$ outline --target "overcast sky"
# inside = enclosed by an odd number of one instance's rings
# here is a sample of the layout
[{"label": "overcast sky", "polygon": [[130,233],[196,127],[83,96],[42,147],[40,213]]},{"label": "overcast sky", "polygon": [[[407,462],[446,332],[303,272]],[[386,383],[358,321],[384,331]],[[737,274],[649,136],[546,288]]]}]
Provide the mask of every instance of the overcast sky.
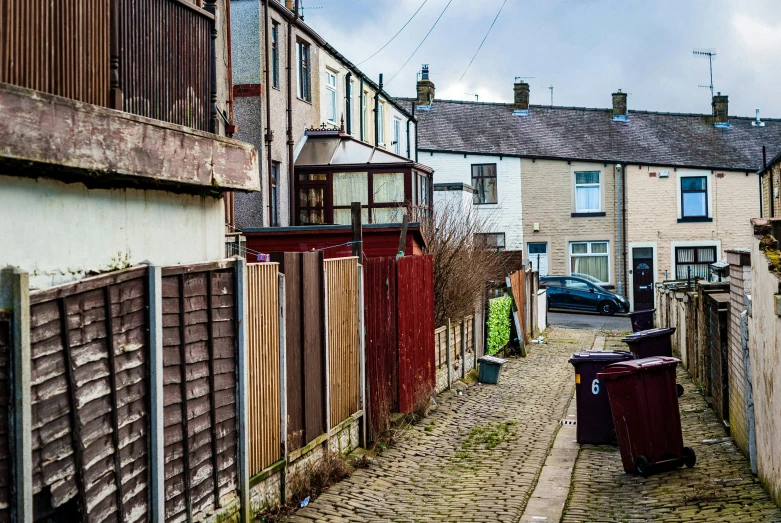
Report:
[{"label": "overcast sky", "polygon": [[[619,88],[629,93],[628,108],[660,111],[710,113],[710,90],[697,86],[709,84],[708,60],[692,56],[693,48],[714,48],[714,89],[730,96],[730,115],[753,116],[755,108],[760,108],[764,117],[781,117],[781,0],[507,0],[502,13],[462,82],[458,82],[505,0],[428,0],[414,19],[386,49],[359,67],[375,81],[384,72],[387,90],[395,96],[414,96],[417,73],[422,63],[429,63],[439,99],[475,99],[465,93],[478,94],[480,101],[512,102],[514,76],[530,77],[532,104],[550,104],[550,85],[554,85],[554,105],[593,107],[610,107],[612,92]],[[424,0],[303,0],[304,9],[306,22],[355,64],[362,61],[384,45],[422,4]],[[422,47],[389,84],[442,12],[448,1],[452,2]]]}]

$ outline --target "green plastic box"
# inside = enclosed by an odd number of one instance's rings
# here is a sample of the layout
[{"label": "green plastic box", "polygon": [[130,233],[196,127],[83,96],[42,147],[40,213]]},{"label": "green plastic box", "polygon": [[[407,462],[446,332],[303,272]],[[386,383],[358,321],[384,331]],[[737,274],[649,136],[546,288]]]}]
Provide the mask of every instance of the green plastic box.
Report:
[{"label": "green plastic box", "polygon": [[478,381],[485,384],[496,384],[498,383],[503,365],[508,362],[508,360],[492,356],[484,356],[478,359],[479,367]]}]

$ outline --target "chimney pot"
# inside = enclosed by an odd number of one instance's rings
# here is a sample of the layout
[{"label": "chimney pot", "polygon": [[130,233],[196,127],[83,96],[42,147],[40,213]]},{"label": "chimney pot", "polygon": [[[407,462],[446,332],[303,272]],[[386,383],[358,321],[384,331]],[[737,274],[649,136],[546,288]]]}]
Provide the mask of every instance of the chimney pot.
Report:
[{"label": "chimney pot", "polygon": [[416,103],[419,108],[430,107],[434,101],[435,95],[435,84],[430,80],[429,73],[429,68],[428,64],[423,64],[420,74],[420,78],[417,83],[417,101]]},{"label": "chimney pot", "polygon": [[529,84],[527,82],[516,80],[514,87],[514,108],[513,115],[523,116],[528,115],[529,108],[530,88]]},{"label": "chimney pot", "polygon": [[616,92],[612,93],[612,107],[613,105],[612,118],[613,121],[628,121],[627,98],[627,93],[623,93],[620,88]]},{"label": "chimney pot", "polygon": [[712,111],[715,127],[729,127],[728,108],[728,95],[723,95],[719,92],[713,97],[712,104]]}]

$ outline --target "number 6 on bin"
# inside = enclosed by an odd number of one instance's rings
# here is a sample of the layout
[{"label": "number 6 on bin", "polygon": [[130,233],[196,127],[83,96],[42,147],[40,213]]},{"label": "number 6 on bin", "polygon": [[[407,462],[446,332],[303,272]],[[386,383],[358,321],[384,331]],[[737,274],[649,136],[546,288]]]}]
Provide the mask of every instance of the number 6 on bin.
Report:
[{"label": "number 6 on bin", "polygon": [[592,393],[595,395],[599,394],[600,388],[599,381],[598,379],[594,379],[592,383]]}]

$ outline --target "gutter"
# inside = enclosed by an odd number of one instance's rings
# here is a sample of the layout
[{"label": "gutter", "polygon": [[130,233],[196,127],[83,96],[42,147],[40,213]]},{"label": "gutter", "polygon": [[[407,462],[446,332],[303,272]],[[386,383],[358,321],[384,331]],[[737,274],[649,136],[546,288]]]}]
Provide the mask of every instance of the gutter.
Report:
[{"label": "gutter", "polygon": [[418,125],[416,120],[415,119],[416,106],[416,102],[412,101],[412,119],[416,121],[415,128],[415,157],[414,159],[417,164],[419,162],[418,157],[418,150],[419,152],[418,143]]},{"label": "gutter", "polygon": [[623,209],[623,174],[626,167],[621,164],[617,164],[613,167],[616,172],[617,184],[617,234],[618,246],[617,273],[616,278],[617,282],[617,293],[623,296],[623,270],[624,266],[623,241],[623,232],[624,226],[622,213]]}]

